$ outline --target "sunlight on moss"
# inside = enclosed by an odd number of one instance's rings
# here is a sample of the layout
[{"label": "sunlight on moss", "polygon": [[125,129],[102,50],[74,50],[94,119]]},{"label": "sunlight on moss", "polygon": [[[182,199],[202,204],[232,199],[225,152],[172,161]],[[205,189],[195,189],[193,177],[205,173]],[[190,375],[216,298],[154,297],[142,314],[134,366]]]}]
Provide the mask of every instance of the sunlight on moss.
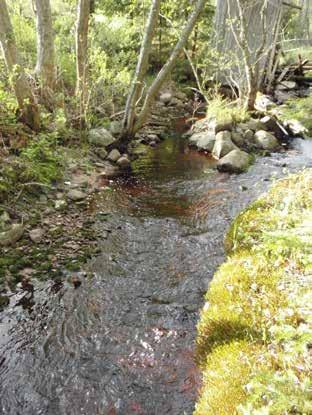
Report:
[{"label": "sunlight on moss", "polygon": [[[211,284],[198,326],[197,351],[199,364],[204,372],[204,386],[195,414],[260,414],[277,415],[294,413],[310,414],[312,409],[311,380],[310,376],[312,333],[312,226],[312,170],[306,170],[301,173],[276,182],[269,193],[240,214],[232,225],[226,239],[226,246],[230,256],[227,262],[220,267]],[[261,359],[257,356],[256,350],[261,350]]]}]

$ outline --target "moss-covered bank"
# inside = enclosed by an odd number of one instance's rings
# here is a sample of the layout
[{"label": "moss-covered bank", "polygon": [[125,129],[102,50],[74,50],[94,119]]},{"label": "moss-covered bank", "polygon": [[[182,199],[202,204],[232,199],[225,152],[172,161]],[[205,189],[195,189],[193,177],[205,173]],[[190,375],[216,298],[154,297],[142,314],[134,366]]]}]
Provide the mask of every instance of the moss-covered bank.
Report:
[{"label": "moss-covered bank", "polygon": [[244,414],[260,415],[312,414],[312,384],[311,380],[312,356],[312,170],[309,169],[276,183],[269,192],[236,218],[226,238],[226,245],[229,255],[227,262],[220,267],[212,281],[198,327],[197,347],[199,364],[203,372],[203,387],[195,411],[196,415],[221,415]]}]

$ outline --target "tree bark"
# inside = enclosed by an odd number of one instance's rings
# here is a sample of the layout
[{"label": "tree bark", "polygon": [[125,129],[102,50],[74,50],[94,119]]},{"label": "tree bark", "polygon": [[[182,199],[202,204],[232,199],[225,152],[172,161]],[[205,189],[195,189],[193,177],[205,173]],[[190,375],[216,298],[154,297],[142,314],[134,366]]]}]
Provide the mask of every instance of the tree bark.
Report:
[{"label": "tree bark", "polygon": [[56,74],[55,53],[54,38],[50,0],[35,0],[37,31],[37,56],[36,73],[39,75],[41,83],[41,88],[44,95],[48,90],[54,91],[56,84]]},{"label": "tree bark", "polygon": [[149,57],[151,52],[152,44],[154,36],[159,15],[161,0],[152,0],[152,2],[142,43],[137,65],[132,83],[130,92],[127,100],[124,119],[123,122],[124,128],[127,133],[131,133],[135,122],[136,112],[136,106],[143,89],[144,78],[148,69]]},{"label": "tree bark", "polygon": [[34,130],[39,130],[40,126],[40,115],[38,106],[34,94],[28,81],[20,59],[16,45],[15,37],[8,10],[7,5],[5,0],[0,0],[0,41],[6,66],[12,82],[19,108],[19,119]]},{"label": "tree bark", "polygon": [[77,15],[76,32],[76,69],[77,73],[76,90],[76,94],[79,99],[79,103],[80,107],[79,112],[79,116],[83,125],[85,121],[85,115],[86,107],[88,96],[87,86],[88,76],[88,43],[89,21],[90,14],[91,8],[91,0],[79,0],[78,3]]},{"label": "tree bark", "polygon": [[167,77],[170,73],[174,67],[179,56],[183,50],[191,34],[198,19],[200,14],[203,10],[207,1],[208,0],[198,0],[196,4],[193,12],[190,16],[185,26],[182,31],[180,38],[178,41],[169,58],[149,88],[147,92],[143,106],[141,111],[133,127],[132,131],[129,131],[132,135],[142,128],[148,116],[151,107],[154,101],[157,94],[161,88]]}]

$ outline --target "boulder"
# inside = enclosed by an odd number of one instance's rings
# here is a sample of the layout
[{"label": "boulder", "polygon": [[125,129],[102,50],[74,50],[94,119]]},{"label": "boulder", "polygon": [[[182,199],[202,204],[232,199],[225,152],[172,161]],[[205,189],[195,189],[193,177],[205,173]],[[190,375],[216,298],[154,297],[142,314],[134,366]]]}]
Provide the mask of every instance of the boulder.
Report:
[{"label": "boulder", "polygon": [[101,147],[105,147],[109,146],[117,141],[115,137],[107,130],[104,128],[97,128],[89,131],[89,133],[88,140],[90,144]]},{"label": "boulder", "polygon": [[166,92],[161,94],[159,99],[162,103],[167,104],[169,104],[171,101],[173,97],[173,96],[170,92]]},{"label": "boulder", "polygon": [[104,160],[106,159],[108,154],[107,150],[103,147],[96,147],[94,150],[94,152],[100,159]]},{"label": "boulder", "polygon": [[260,121],[255,119],[252,119],[252,118],[245,123],[247,129],[254,131],[254,132],[258,130],[262,129],[262,125]]},{"label": "boulder", "polygon": [[5,247],[5,246],[9,246],[14,244],[23,236],[24,230],[24,229],[23,225],[19,224],[13,224],[10,228],[9,230],[0,233],[0,246]]},{"label": "boulder", "polygon": [[276,89],[280,91],[288,91],[297,89],[297,83],[293,81],[282,81],[281,83],[276,86]]},{"label": "boulder", "polygon": [[239,147],[243,147],[245,143],[244,137],[242,133],[237,131],[233,131],[235,132],[232,132],[232,140],[235,145]]},{"label": "boulder", "polygon": [[219,132],[216,136],[216,141],[213,149],[212,154],[215,159],[220,159],[229,153],[233,150],[237,149],[237,148],[231,139],[231,133],[228,131],[221,131],[223,132]]},{"label": "boulder", "polygon": [[118,151],[120,150],[114,149],[108,154],[107,158],[108,160],[113,162],[117,162],[117,161],[121,156],[120,152]]},{"label": "boulder", "polygon": [[230,119],[226,119],[226,118],[222,120],[217,120],[215,119],[210,121],[208,126],[209,130],[213,131],[216,134],[222,131],[232,131],[234,126],[234,124],[232,120]]},{"label": "boulder", "polygon": [[249,143],[253,142],[255,134],[253,130],[249,129],[244,132],[244,139]]},{"label": "boulder", "polygon": [[111,134],[118,137],[122,133],[123,127],[122,122],[116,121],[112,121],[109,128]]},{"label": "boulder", "polygon": [[238,149],[234,149],[236,150],[233,150],[224,157],[219,160],[217,165],[217,169],[221,172],[237,173],[241,173],[245,171],[249,166],[251,161],[249,154],[245,152]]},{"label": "boulder", "polygon": [[266,131],[262,130],[256,132],[254,141],[256,146],[261,149],[266,150],[276,150],[279,146],[279,145],[278,141],[274,135]]},{"label": "boulder", "polygon": [[44,230],[41,228],[35,228],[37,229],[33,229],[29,232],[29,236],[31,240],[35,243],[40,243],[42,241],[44,234]]},{"label": "boulder", "polygon": [[262,112],[268,111],[272,109],[277,105],[273,102],[271,97],[267,95],[263,95],[261,94],[257,96],[255,103],[255,109]]},{"label": "boulder", "polygon": [[127,155],[125,154],[123,155],[118,159],[117,164],[120,168],[125,169],[127,169],[131,167],[131,163]]},{"label": "boulder", "polygon": [[77,189],[71,189],[67,194],[68,199],[69,199],[73,201],[80,201],[86,198],[87,196],[87,194]]},{"label": "boulder", "polygon": [[308,130],[299,120],[291,119],[292,120],[288,120],[284,121],[284,124],[294,136],[305,137],[308,132]]},{"label": "boulder", "polygon": [[197,133],[193,135],[189,138],[189,145],[192,146],[196,147],[200,150],[202,150],[212,152],[213,149],[216,141],[216,137],[214,133],[208,131],[200,133]]},{"label": "boulder", "polygon": [[262,126],[261,130],[264,130],[272,132],[277,138],[281,140],[285,136],[286,132],[287,131],[283,131],[282,126],[280,126],[278,122],[274,117],[270,116],[266,116],[262,118],[261,118],[260,122]]}]

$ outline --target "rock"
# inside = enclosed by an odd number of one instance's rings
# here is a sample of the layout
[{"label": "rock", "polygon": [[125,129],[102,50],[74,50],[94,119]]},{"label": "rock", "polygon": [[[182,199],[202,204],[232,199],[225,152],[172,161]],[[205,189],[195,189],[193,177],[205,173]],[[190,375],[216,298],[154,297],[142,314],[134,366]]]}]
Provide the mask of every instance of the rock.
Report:
[{"label": "rock", "polygon": [[149,134],[147,135],[148,141],[160,142],[162,140],[155,134]]},{"label": "rock", "polygon": [[31,240],[35,243],[40,243],[42,241],[44,234],[44,230],[41,228],[37,228],[35,229],[34,229],[29,232],[29,236]]},{"label": "rock", "polygon": [[116,142],[117,141],[115,137],[107,130],[104,128],[97,128],[89,131],[89,133],[88,140],[90,144],[101,147],[106,147]]},{"label": "rock", "polygon": [[14,244],[22,237],[24,232],[24,228],[23,225],[19,224],[13,224],[10,228],[9,230],[0,233],[0,246],[9,246]]},{"label": "rock", "polygon": [[115,165],[113,165],[110,163],[109,162],[105,162],[105,166],[100,174],[97,178],[97,180],[105,179],[109,179],[114,178],[120,176],[121,172],[119,168]]},{"label": "rock", "polygon": [[87,194],[77,189],[71,189],[67,194],[68,199],[69,199],[73,201],[80,201],[86,198],[87,196]]},{"label": "rock", "polygon": [[219,160],[217,165],[217,169],[221,172],[237,173],[241,173],[245,171],[249,166],[251,161],[249,154],[245,152],[238,149],[234,149],[236,150],[233,150],[224,157]]},{"label": "rock", "polygon": [[141,156],[147,154],[148,152],[148,147],[146,145],[142,144],[139,144],[131,150],[131,153],[137,156]]},{"label": "rock", "polygon": [[290,131],[294,136],[305,137],[308,132],[308,130],[299,120],[291,119],[292,120],[288,120],[284,121],[284,124]]},{"label": "rock", "polygon": [[206,132],[198,133],[192,135],[189,139],[189,144],[191,147],[194,146],[201,150],[212,152],[213,149],[216,141],[216,137],[214,133],[207,131]]},{"label": "rock", "polygon": [[56,210],[63,210],[67,207],[67,203],[66,200],[57,200],[55,201],[55,205],[54,205]]},{"label": "rock", "polygon": [[152,147],[155,148],[157,145],[158,144],[154,141],[152,141],[148,144]]},{"label": "rock", "polygon": [[184,105],[182,101],[175,97],[173,97],[170,101],[170,106],[173,106],[180,107]]},{"label": "rock", "polygon": [[123,169],[127,169],[131,167],[131,163],[127,155],[122,155],[117,161],[117,165]]},{"label": "rock", "polygon": [[181,91],[176,91],[174,94],[174,96],[180,100],[181,101],[187,101],[188,99],[186,94]]},{"label": "rock", "polygon": [[228,131],[221,131],[223,132],[219,132],[216,136],[216,141],[213,149],[212,154],[215,159],[220,159],[229,153],[233,150],[237,149],[237,148],[231,139],[231,133]]},{"label": "rock", "polygon": [[114,149],[108,154],[107,158],[108,160],[113,162],[117,162],[117,161],[121,156],[120,152],[118,151],[120,150]]},{"label": "rock", "polygon": [[276,105],[272,100],[270,96],[264,95],[260,94],[262,95],[258,95],[255,102],[255,109],[259,111],[266,111],[270,110],[276,106]]},{"label": "rock", "polygon": [[170,92],[166,92],[161,94],[159,99],[160,99],[161,102],[165,104],[169,104],[171,101],[173,97],[173,96]]},{"label": "rock", "polygon": [[262,129],[262,125],[260,121],[251,118],[251,119],[246,122],[245,124],[247,127],[247,129],[254,131],[254,132],[258,130]]},{"label": "rock", "polygon": [[244,132],[244,139],[249,143],[253,141],[254,140],[254,136],[255,134],[253,130],[249,129]]},{"label": "rock", "polygon": [[111,134],[118,137],[122,133],[123,127],[122,122],[116,121],[112,121],[109,128]]},{"label": "rock", "polygon": [[255,140],[254,140],[257,147],[264,150],[274,150],[278,148],[279,144],[275,136],[268,132],[263,130],[261,130],[256,132],[255,136]]},{"label": "rock", "polygon": [[237,131],[233,131],[235,132],[232,132],[232,139],[233,143],[239,147],[243,147],[245,143],[244,137],[243,134]]},{"label": "rock", "polygon": [[276,86],[276,89],[279,91],[288,91],[297,89],[297,83],[293,81],[284,81],[282,82]]},{"label": "rock", "polygon": [[289,100],[293,98],[296,98],[297,95],[296,94],[294,91],[284,91],[276,90],[274,94],[279,104],[283,104]]},{"label": "rock", "polygon": [[100,159],[105,160],[107,157],[108,153],[104,147],[96,147],[94,150],[94,152]]},{"label": "rock", "polygon": [[213,119],[215,120],[210,120],[209,124],[208,125],[209,130],[213,131],[216,135],[217,134],[222,131],[232,131],[234,126],[234,124],[232,120],[231,119],[217,120]]},{"label": "rock", "polygon": [[283,130],[276,119],[274,117],[268,116],[264,116],[260,121],[260,122],[262,125],[261,131],[262,130],[271,131],[277,138],[281,140],[284,138],[286,131],[283,131]]}]

